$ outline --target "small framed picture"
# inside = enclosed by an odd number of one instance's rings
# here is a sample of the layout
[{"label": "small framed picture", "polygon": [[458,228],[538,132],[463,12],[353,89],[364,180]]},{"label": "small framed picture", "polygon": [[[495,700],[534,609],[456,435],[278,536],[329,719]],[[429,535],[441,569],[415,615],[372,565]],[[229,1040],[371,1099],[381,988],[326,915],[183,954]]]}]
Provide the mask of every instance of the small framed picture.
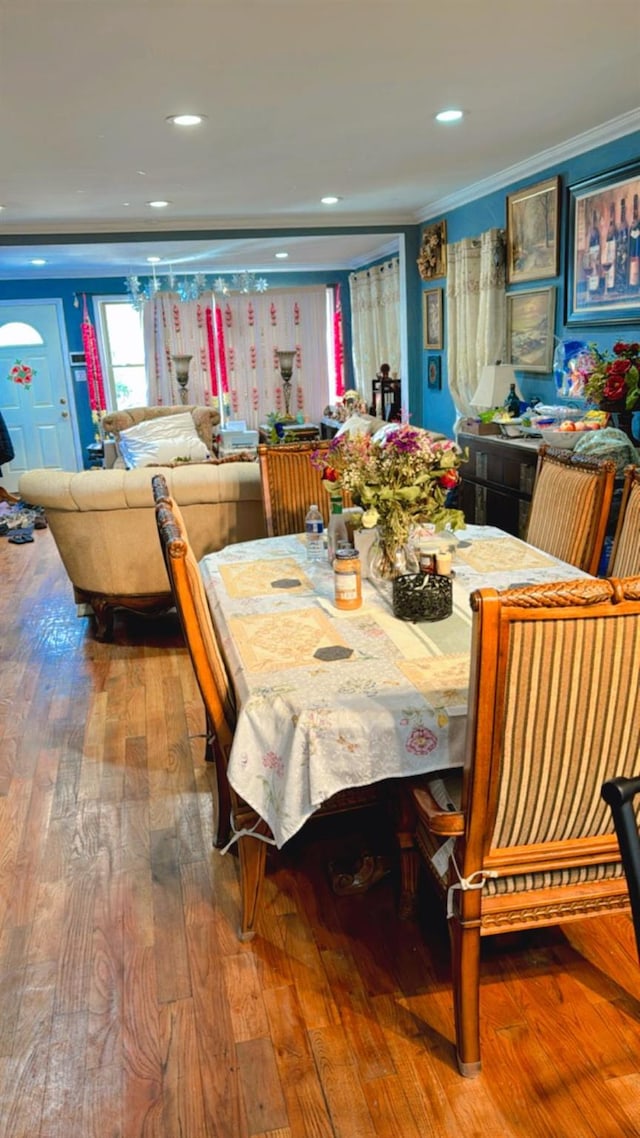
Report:
[{"label": "small framed picture", "polygon": [[441,358],[438,356],[427,356],[427,382],[429,390],[441,390]]},{"label": "small framed picture", "polygon": [[556,290],[552,287],[514,292],[507,295],[507,361],[515,367],[526,371],[540,373],[550,373],[552,369],[554,341],[555,299]]},{"label": "small framed picture", "polygon": [[426,350],[441,350],[443,346],[443,312],[442,301],[443,293],[442,289],[437,288],[423,291],[423,345]]}]

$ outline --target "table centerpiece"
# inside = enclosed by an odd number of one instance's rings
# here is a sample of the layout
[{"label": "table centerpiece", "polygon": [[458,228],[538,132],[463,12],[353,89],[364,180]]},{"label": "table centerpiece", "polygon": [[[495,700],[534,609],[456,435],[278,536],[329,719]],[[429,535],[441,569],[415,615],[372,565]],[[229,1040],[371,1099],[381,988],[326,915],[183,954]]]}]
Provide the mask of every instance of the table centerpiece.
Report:
[{"label": "table centerpiece", "polygon": [[322,471],[323,484],[330,494],[348,490],[355,505],[362,507],[361,524],[364,529],[377,529],[377,575],[390,579],[406,568],[406,553],[412,532],[422,525],[429,525],[438,530],[463,528],[465,524],[463,511],[446,505],[448,496],[460,481],[459,469],[464,457],[460,448],[450,440],[432,440],[427,432],[406,423],[389,428],[380,438],[358,434],[337,436],[325,452],[316,452],[311,461]]}]

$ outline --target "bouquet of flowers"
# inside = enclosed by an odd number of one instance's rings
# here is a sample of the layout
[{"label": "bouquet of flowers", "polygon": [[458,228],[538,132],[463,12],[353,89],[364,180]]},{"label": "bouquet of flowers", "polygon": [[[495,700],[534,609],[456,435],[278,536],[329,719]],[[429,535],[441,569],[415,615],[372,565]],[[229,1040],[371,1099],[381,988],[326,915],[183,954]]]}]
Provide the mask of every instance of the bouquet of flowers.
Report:
[{"label": "bouquet of flowers", "polygon": [[354,503],[363,509],[362,526],[367,529],[377,527],[388,561],[393,564],[397,549],[406,544],[412,527],[424,523],[432,523],[438,530],[447,525],[453,529],[465,527],[463,511],[445,506],[447,495],[458,483],[463,454],[456,444],[448,440],[433,441],[426,432],[405,423],[388,430],[382,439],[375,441],[366,435],[342,436],[335,438],[326,452],[316,452],[311,461],[322,471],[324,485],[330,493],[343,490],[350,492]]},{"label": "bouquet of flowers", "polygon": [[594,367],[585,378],[584,396],[588,401],[598,404],[612,402],[623,403],[627,411],[634,409],[640,401],[640,344],[636,342],[627,343],[619,341],[613,345],[613,358],[592,348]]}]

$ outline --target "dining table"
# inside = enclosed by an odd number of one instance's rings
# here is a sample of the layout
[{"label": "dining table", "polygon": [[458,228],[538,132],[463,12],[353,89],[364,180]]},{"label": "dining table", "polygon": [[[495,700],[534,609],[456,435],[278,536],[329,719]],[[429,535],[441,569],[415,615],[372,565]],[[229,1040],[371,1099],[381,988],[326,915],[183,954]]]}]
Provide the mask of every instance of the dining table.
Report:
[{"label": "dining table", "polygon": [[304,535],[290,535],[230,545],[201,559],[200,567],[214,623],[236,697],[237,719],[227,774],[233,788],[269,826],[275,846],[282,847],[328,799],[342,791],[463,765],[472,627],[470,596],[474,590],[581,578],[589,575],[494,527],[471,525],[453,535],[452,614],[443,620],[412,623],[394,617],[389,582],[362,580],[362,607],[345,612],[334,605],[334,574],[328,560],[308,560]]}]

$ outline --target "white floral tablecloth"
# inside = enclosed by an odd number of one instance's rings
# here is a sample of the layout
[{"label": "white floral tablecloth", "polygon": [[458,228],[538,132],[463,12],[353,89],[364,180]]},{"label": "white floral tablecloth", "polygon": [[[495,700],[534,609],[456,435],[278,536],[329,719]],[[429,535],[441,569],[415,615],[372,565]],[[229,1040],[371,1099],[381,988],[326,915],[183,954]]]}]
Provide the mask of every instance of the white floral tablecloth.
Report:
[{"label": "white floral tablecloth", "polygon": [[454,553],[453,614],[443,622],[411,624],[393,618],[388,590],[363,581],[363,607],[350,613],[335,609],[333,574],[327,562],[307,562],[303,537],[289,536],[234,545],[204,558],[199,564],[236,692],[239,711],[228,774],[234,789],[267,821],[280,848],[329,797],[340,790],[462,764],[466,719],[471,627],[470,594],[475,588],[579,578],[586,574],[492,527],[471,526],[457,534],[460,542]]}]

